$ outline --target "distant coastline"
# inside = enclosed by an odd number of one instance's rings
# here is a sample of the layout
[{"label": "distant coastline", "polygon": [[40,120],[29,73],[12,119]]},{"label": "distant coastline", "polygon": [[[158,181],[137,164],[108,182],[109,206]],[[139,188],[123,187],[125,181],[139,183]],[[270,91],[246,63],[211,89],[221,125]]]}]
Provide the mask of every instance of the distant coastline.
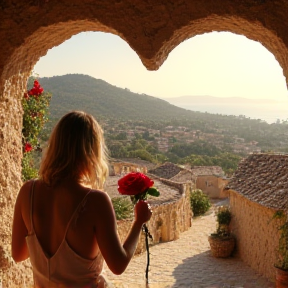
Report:
[{"label": "distant coastline", "polygon": [[225,98],[209,96],[180,96],[182,97],[170,98],[164,99],[171,104],[188,110],[211,113],[213,114],[232,115],[238,116],[243,115],[248,118],[255,119],[260,119],[270,124],[278,122],[287,121],[288,119],[288,102],[282,102],[274,100],[266,99],[251,99],[231,97],[232,98]]}]

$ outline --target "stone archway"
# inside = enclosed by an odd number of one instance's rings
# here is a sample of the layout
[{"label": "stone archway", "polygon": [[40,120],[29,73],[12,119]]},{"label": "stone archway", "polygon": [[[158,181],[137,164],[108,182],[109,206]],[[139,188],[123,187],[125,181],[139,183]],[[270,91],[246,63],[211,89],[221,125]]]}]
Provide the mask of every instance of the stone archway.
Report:
[{"label": "stone archway", "polygon": [[[286,16],[288,12],[288,5],[286,0],[279,0],[275,5],[274,1],[258,0],[238,0],[234,1],[224,0],[215,2],[215,0],[199,1],[177,0],[173,1],[159,0],[150,2],[137,0],[114,0],[107,2],[99,0],[76,0],[66,1],[46,0],[14,1],[10,0],[0,3],[0,114],[0,249],[0,279],[3,279],[3,287],[10,287],[12,283],[17,284],[23,283],[23,277],[15,277],[18,270],[25,271],[24,265],[15,266],[9,259],[9,253],[12,213],[15,198],[21,183],[20,173],[21,169],[21,125],[22,118],[21,97],[31,70],[40,57],[46,54],[47,50],[60,44],[71,36],[84,31],[98,31],[109,32],[119,36],[127,42],[136,52],[147,69],[154,70],[159,68],[172,50],[184,40],[197,35],[213,31],[229,31],[233,33],[244,35],[250,39],[260,42],[275,56],[282,68],[287,82],[288,76],[288,22]],[[27,275],[27,281],[32,280]]]},{"label": "stone archway", "polygon": [[[5,167],[5,169],[0,169],[0,271],[0,288],[3,280],[3,287],[9,287],[13,285],[22,286],[23,282],[28,286],[32,286],[32,275],[28,261],[15,265],[11,257],[10,247],[11,237],[11,228],[14,205],[17,193],[22,185],[21,176],[22,141],[21,137],[22,121],[22,117],[23,113],[21,104],[21,100],[26,87],[27,80],[34,66],[40,57],[46,54],[49,49],[62,43],[70,37],[83,31],[94,31],[115,32],[111,29],[107,28],[96,22],[86,22],[76,21],[68,24],[64,23],[37,30],[34,34],[29,37],[22,46],[16,49],[11,57],[11,61],[6,65],[3,74],[4,81],[3,95],[0,99],[0,141],[1,145],[0,152],[0,168]],[[19,270],[23,272],[21,277],[16,277]],[[9,74],[17,74],[11,76]]]},{"label": "stone archway", "polygon": [[245,36],[249,39],[259,42],[274,55],[282,68],[286,79],[286,84],[288,87],[288,49],[284,42],[274,33],[266,28],[260,22],[250,22],[245,19],[234,16],[230,17],[226,17],[214,15],[194,21],[174,32],[173,36],[162,46],[155,57],[162,55],[165,60],[169,53],[182,42],[192,37],[206,33],[215,31],[219,32],[223,32],[223,31]]}]

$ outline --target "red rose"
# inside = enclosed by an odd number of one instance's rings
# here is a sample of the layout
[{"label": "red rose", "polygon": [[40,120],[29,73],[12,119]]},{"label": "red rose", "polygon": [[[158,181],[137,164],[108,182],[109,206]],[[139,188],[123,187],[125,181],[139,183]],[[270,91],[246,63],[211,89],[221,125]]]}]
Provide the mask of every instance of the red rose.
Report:
[{"label": "red rose", "polygon": [[119,179],[118,184],[118,190],[120,194],[125,195],[129,195],[131,196],[143,193],[144,192],[154,185],[154,181],[152,180],[147,176],[139,172],[131,172],[123,177],[123,178]]},{"label": "red rose", "polygon": [[25,149],[24,147],[25,152],[30,152],[32,149],[32,145],[29,143],[25,143]]}]

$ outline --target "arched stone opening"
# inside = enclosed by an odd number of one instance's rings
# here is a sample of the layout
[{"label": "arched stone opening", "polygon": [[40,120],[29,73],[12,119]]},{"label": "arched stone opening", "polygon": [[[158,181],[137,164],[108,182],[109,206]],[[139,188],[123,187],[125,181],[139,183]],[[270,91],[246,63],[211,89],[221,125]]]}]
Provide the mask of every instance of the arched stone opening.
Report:
[{"label": "arched stone opening", "polygon": [[[23,277],[15,277],[18,270],[25,272],[25,264],[16,266],[6,259],[9,255],[12,214],[16,194],[21,184],[20,170],[22,153],[21,148],[21,134],[22,118],[21,97],[26,86],[26,82],[31,70],[40,57],[46,54],[47,50],[62,43],[73,35],[85,31],[97,31],[110,32],[123,38],[136,52],[147,69],[154,70],[159,68],[172,50],[184,40],[200,34],[216,31],[227,31],[238,34],[244,35],[248,38],[262,43],[275,56],[282,68],[287,82],[288,74],[288,37],[285,33],[286,29],[285,19],[288,9],[284,4],[277,7],[277,22],[269,3],[264,1],[250,0],[233,2],[224,0],[217,6],[213,0],[203,2],[179,1],[168,3],[164,0],[158,1],[152,5],[148,3],[134,3],[128,0],[122,1],[117,0],[104,4],[100,1],[57,1],[50,0],[41,7],[31,3],[40,3],[45,1],[20,1],[10,4],[1,3],[0,19],[1,27],[0,36],[3,52],[0,58],[0,205],[0,249],[0,279],[3,279],[3,287],[10,287],[12,283],[18,284],[23,283]],[[14,20],[13,13],[19,16],[18,21]],[[14,39],[18,33],[18,40]],[[11,273],[6,273],[9,268]]]},{"label": "arched stone opening", "polygon": [[[12,261],[10,249],[11,237],[11,228],[15,200],[22,183],[21,178],[22,138],[21,140],[22,120],[23,112],[21,102],[26,86],[28,78],[34,66],[41,56],[44,56],[48,50],[62,43],[74,35],[84,31],[98,31],[116,33],[115,31],[96,22],[79,21],[75,21],[70,23],[59,23],[49,27],[41,28],[36,31],[25,40],[24,44],[17,48],[11,56],[10,59],[4,67],[0,83],[0,88],[4,92],[0,98],[0,185],[0,284],[3,282],[3,287],[10,287],[13,285],[32,285],[32,272],[26,267],[30,267],[29,262],[26,261],[20,264],[16,264]],[[24,274],[20,277],[15,277],[20,270]]]},{"label": "arched stone opening", "polygon": [[287,47],[280,37],[279,37],[274,33],[266,28],[259,22],[252,22],[245,19],[234,16],[227,17],[223,17],[216,15],[211,15],[209,17],[193,21],[188,25],[179,29],[174,31],[173,35],[159,50],[155,56],[155,63],[160,64],[156,59],[166,59],[171,51],[182,42],[192,37],[206,33],[217,31],[218,32],[229,32],[240,35],[244,35],[249,39],[259,42],[268,50],[273,54],[283,70],[283,73],[286,79],[286,84],[288,87],[288,51]]}]

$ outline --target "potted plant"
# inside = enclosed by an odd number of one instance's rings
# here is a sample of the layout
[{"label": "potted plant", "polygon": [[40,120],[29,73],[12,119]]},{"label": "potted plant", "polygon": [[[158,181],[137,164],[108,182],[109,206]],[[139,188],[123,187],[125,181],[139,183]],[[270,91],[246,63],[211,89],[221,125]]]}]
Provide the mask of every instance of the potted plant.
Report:
[{"label": "potted plant", "polygon": [[212,255],[215,257],[219,257],[224,258],[231,256],[232,252],[234,251],[235,245],[235,238],[231,233],[230,228],[230,224],[232,216],[231,212],[228,206],[219,206],[216,211],[217,227],[216,232],[211,234],[208,238],[209,243],[211,248]]},{"label": "potted plant", "polygon": [[287,215],[283,212],[285,211],[278,211],[274,214],[273,218],[275,219],[279,219],[281,224],[278,227],[280,234],[276,260],[275,266],[276,270],[276,288],[281,288],[288,287],[288,222]]}]

